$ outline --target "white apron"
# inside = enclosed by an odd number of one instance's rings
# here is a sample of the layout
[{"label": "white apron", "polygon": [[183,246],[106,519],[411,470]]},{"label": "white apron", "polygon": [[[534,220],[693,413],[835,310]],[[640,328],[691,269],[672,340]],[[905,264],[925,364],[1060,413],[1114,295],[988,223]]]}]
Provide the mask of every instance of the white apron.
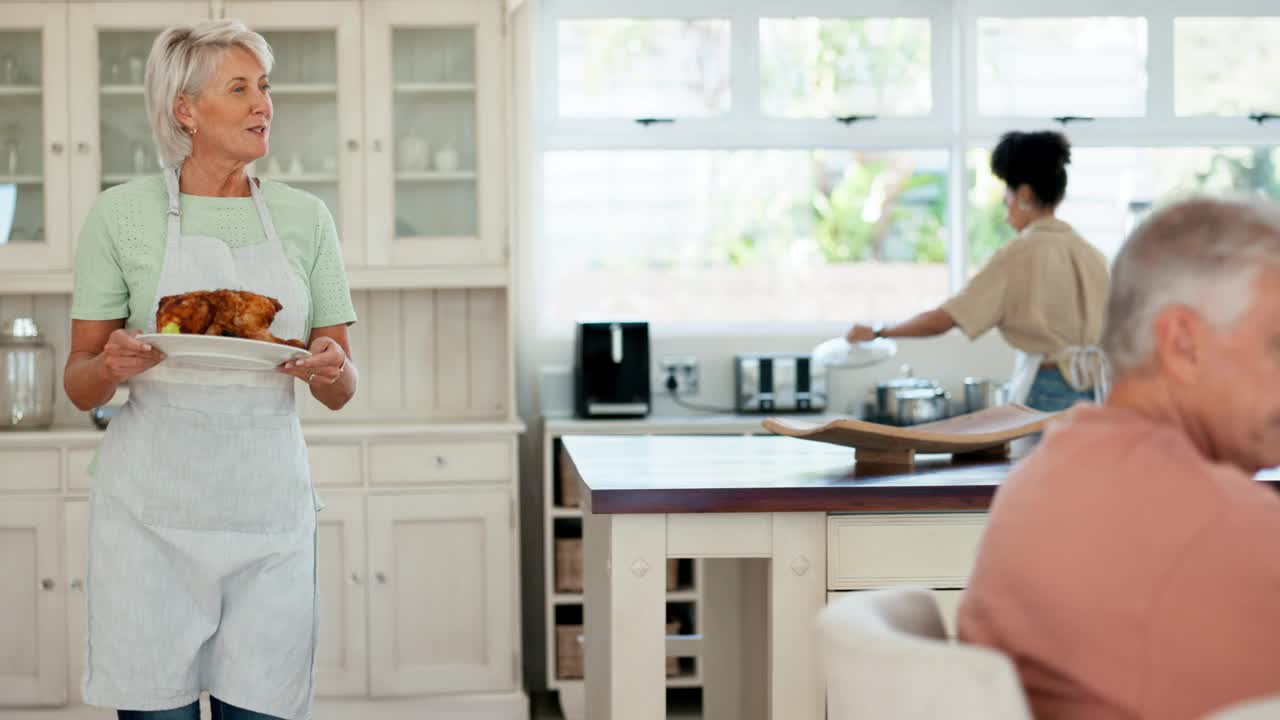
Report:
[{"label": "white apron", "polygon": [[[168,361],[130,380],[130,399],[107,429],[100,449],[91,499],[84,697],[89,704],[121,709],[158,710],[189,705],[203,689],[233,705],[290,720],[308,718],[314,693],[314,654],[318,624],[315,553],[316,502],[299,421],[295,412],[293,378],[276,371],[199,371]],[[310,296],[290,266],[256,185],[249,183],[267,242],[233,249],[215,237],[182,236],[177,170],[165,171],[169,202],[166,248],[156,297],[196,290],[243,289],[275,297],[284,305],[270,328],[279,337],[305,339]],[[154,303],[147,330],[154,332]]]},{"label": "white apron", "polygon": [[[1070,366],[1060,369],[1067,380],[1074,385],[1084,385],[1092,388],[1094,403],[1101,403],[1105,398],[1109,390],[1109,377],[1104,354],[1098,346],[1072,346],[1067,349],[1070,355]],[[1044,354],[1028,353],[1018,350],[1015,356],[1015,366],[1013,375],[1009,382],[1009,402],[1022,404],[1026,401],[1039,369],[1044,360]]]}]

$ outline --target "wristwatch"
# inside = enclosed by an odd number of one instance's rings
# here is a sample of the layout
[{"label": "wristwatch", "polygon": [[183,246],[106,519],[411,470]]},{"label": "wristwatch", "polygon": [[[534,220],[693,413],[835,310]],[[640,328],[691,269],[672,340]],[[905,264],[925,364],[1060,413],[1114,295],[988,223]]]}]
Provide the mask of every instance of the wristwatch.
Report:
[{"label": "wristwatch", "polygon": [[884,337],[883,333],[886,325],[882,322],[877,322],[872,325],[872,327],[874,338],[880,338]]}]

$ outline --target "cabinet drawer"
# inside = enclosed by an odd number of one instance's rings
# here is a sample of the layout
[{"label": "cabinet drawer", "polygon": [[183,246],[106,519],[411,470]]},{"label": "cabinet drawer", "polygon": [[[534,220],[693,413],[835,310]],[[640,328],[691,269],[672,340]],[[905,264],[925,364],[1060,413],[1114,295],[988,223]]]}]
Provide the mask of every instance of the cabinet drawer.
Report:
[{"label": "cabinet drawer", "polygon": [[370,456],[370,482],[377,485],[393,485],[470,480],[503,481],[510,479],[513,447],[511,440],[497,440],[433,441],[418,443],[371,443],[369,448]]},{"label": "cabinet drawer", "polygon": [[358,486],[363,484],[363,472],[361,460],[361,447],[355,443],[308,443],[308,453],[313,484],[317,486]]},{"label": "cabinet drawer", "polygon": [[[931,592],[937,604],[948,637],[955,638],[957,630],[957,620],[959,606],[963,597],[963,590],[935,590]],[[836,603],[841,598],[850,595],[849,591],[828,592],[827,600],[828,604]]]},{"label": "cabinet drawer", "polygon": [[965,586],[975,560],[986,517],[985,513],[939,513],[933,514],[835,515],[828,519],[828,587],[832,590],[863,589],[901,585],[913,585],[934,588],[961,588]]},{"label": "cabinet drawer", "polygon": [[96,448],[69,448],[67,454],[68,488],[75,490],[91,490],[93,478],[90,473],[90,468],[96,455]]},{"label": "cabinet drawer", "polygon": [[12,449],[0,450],[0,487],[0,491],[17,491],[38,490],[57,491],[60,487],[60,450],[56,448],[44,448],[42,449]]}]

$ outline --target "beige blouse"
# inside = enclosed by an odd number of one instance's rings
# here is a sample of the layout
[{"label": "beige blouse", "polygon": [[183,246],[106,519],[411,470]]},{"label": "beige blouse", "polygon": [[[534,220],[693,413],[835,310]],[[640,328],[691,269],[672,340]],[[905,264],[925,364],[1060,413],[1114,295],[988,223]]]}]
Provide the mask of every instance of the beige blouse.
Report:
[{"label": "beige blouse", "polygon": [[1100,342],[1109,271],[1105,256],[1085,240],[1067,223],[1054,217],[1046,217],[1032,222],[1013,240],[997,252],[957,295],[941,306],[971,340],[995,327],[1012,347],[1027,353],[1040,355],[1064,368],[1069,364],[1068,347],[1096,345]]}]

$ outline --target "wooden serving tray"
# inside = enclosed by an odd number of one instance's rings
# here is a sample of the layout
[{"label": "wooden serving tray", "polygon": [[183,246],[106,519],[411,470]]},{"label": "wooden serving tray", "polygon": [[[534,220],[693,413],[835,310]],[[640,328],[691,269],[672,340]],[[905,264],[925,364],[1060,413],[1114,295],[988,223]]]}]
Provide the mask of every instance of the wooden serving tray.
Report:
[{"label": "wooden serving tray", "polygon": [[777,434],[856,448],[855,460],[859,463],[913,467],[916,453],[950,454],[960,456],[1000,458],[1008,455],[1010,441],[1042,431],[1049,420],[1058,414],[1038,411],[1018,403],[996,407],[939,421],[906,427],[899,427],[852,419],[840,419],[821,424],[796,419],[772,417],[762,421],[763,428]]}]

